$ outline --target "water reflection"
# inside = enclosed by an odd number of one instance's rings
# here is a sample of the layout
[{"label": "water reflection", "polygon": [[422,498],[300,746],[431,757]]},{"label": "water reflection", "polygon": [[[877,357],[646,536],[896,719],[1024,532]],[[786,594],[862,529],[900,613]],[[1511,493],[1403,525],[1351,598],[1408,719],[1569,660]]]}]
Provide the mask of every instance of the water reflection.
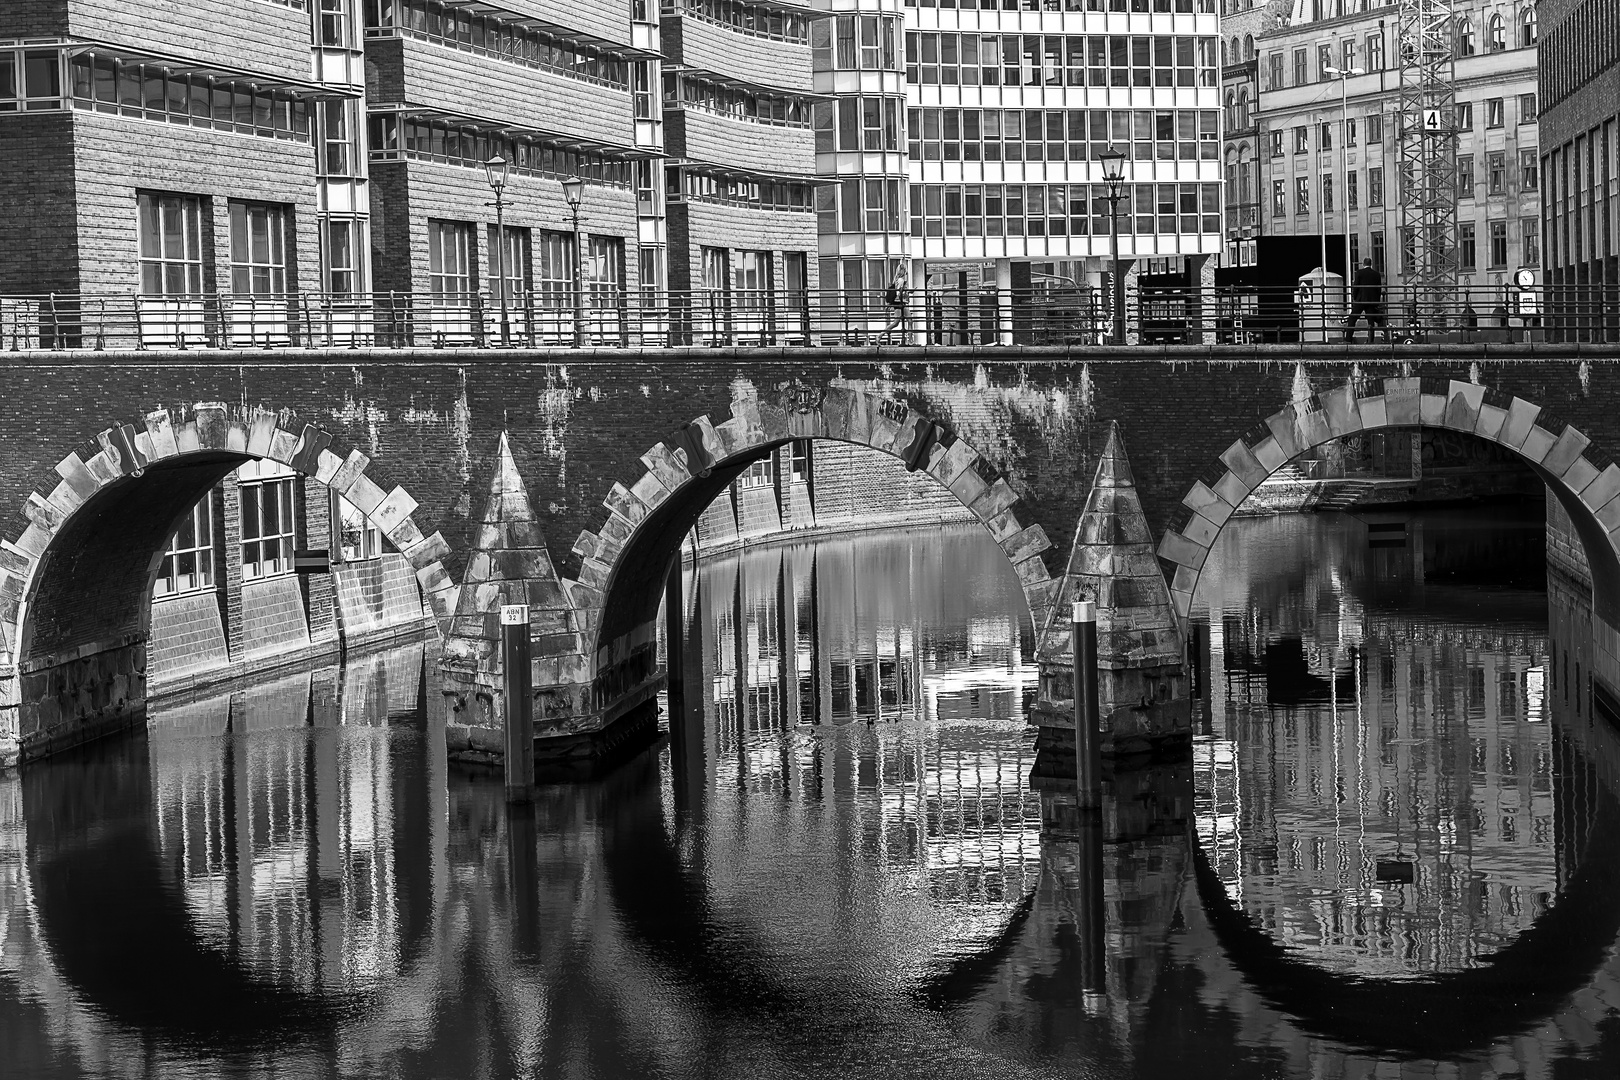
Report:
[{"label": "water reflection", "polygon": [[[447,772],[441,736],[424,717],[421,652],[403,650],[164,710],[145,738],[107,744],[0,781],[0,1036],[8,1077],[404,1076],[785,1077],[1187,1076],[1434,1077],[1609,1075],[1620,1049],[1620,740],[1591,693],[1590,610],[1566,587],[1544,594],[1435,583],[1411,563],[1430,547],[1368,550],[1351,525],[1306,519],[1243,524],[1207,578],[1209,725],[1196,763],[1142,776],[1119,804],[1173,806],[1196,782],[1194,828],[1142,812],[1106,835],[1075,829],[1059,795],[1030,790],[1031,741],[1020,719],[1030,680],[1027,615],[997,548],[974,533],[874,538],[760,552],[705,566],[687,586],[691,711],[662,746],[597,782],[548,788],[531,811],[509,812],[499,778]],[[1409,864],[1411,884],[1381,879],[1379,862]]]}]

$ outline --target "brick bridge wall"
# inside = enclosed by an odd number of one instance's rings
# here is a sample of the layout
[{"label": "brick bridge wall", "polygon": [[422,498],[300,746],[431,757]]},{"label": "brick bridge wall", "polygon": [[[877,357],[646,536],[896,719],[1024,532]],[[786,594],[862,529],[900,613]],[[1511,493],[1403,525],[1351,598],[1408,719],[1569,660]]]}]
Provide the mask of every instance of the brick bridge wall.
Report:
[{"label": "brick bridge wall", "polygon": [[[1482,348],[1196,347],[1130,351],[976,348],[868,351],[709,348],[679,351],[566,350],[541,353],[339,350],[324,352],[82,354],[0,353],[8,405],[0,414],[0,537],[16,546],[31,521],[23,512],[34,492],[46,497],[64,480],[55,467],[74,451],[85,461],[103,449],[97,433],[165,409],[177,429],[196,417],[197,402],[225,402],[244,433],[256,409],[268,410],[291,440],[309,425],[328,434],[334,462],[356,450],[372,460],[365,473],[386,492],[396,484],[415,502],[413,531],[442,534],[442,570],[418,566],[430,595],[458,582],[503,428],[561,576],[599,591],[605,581],[576,551],[576,538],[613,529],[604,500],[648,474],[640,456],[667,438],[671,449],[703,442],[705,426],[676,434],[701,416],[720,426],[734,411],[789,415],[807,394],[889,400],[939,424],[977,451],[983,479],[1002,478],[1018,499],[1017,522],[1043,530],[1051,546],[1027,542],[1020,551],[1043,576],[1061,576],[1077,519],[1111,420],[1119,423],[1154,535],[1189,527],[1191,512],[1181,502],[1199,480],[1214,487],[1232,468],[1220,458],[1241,435],[1253,447],[1266,431],[1263,421],[1295,398],[1300,369],[1316,392],[1408,374],[1423,377],[1423,391],[1443,395],[1451,382],[1485,384],[1485,401],[1506,407],[1513,395],[1542,407],[1539,423],[1557,437],[1567,421],[1592,438],[1586,457],[1600,470],[1620,446],[1620,351],[1526,346]],[[222,463],[193,457],[123,476],[75,516],[37,569],[13,547],[0,553],[0,617],[14,616],[25,589],[38,591],[31,611],[50,620],[0,642],[0,704],[15,707],[23,694],[14,670],[30,661],[141,632],[130,614],[147,595],[153,552],[184,502]],[[631,543],[639,564],[619,578],[646,601],[581,619],[575,628],[583,655],[646,628],[663,544]],[[702,509],[692,499],[730,479],[732,469],[718,468],[655,515],[673,531]]]}]

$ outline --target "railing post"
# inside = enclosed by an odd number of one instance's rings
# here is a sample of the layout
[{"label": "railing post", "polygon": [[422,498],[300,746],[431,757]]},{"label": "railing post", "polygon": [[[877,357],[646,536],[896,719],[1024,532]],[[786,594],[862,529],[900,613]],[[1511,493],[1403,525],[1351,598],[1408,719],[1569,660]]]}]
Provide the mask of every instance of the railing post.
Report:
[{"label": "railing post", "polygon": [[528,803],[534,796],[533,704],[529,607],[525,605],[504,605],[500,608],[505,734],[505,790],[508,803]]}]

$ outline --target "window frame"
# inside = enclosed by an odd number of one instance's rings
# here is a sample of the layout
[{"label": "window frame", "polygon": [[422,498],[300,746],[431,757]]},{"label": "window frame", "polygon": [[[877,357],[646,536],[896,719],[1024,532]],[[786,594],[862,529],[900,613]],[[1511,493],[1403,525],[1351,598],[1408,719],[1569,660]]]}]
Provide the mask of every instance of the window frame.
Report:
[{"label": "window frame", "polygon": [[292,557],[297,542],[299,498],[298,473],[280,463],[268,460],[253,460],[243,463],[237,470],[241,525],[240,558],[244,582],[267,580],[293,574]]},{"label": "window frame", "polygon": [[[217,589],[214,517],[214,489],[210,489],[191,509],[169,541],[153,582],[152,593],[154,601],[196,594]],[[193,570],[182,574],[180,567],[189,556]],[[182,576],[190,580],[183,585],[179,582]]]}]

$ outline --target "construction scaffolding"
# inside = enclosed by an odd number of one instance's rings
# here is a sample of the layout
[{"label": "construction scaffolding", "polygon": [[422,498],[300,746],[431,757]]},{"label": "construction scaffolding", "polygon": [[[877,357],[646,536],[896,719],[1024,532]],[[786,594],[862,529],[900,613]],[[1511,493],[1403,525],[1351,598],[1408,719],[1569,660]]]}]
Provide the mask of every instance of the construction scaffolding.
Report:
[{"label": "construction scaffolding", "polygon": [[1400,208],[1400,266],[1415,309],[1407,313],[1415,326],[1439,329],[1458,302],[1457,181],[1458,121],[1454,91],[1453,10],[1451,0],[1400,0],[1397,38],[1400,58],[1397,183]]}]

